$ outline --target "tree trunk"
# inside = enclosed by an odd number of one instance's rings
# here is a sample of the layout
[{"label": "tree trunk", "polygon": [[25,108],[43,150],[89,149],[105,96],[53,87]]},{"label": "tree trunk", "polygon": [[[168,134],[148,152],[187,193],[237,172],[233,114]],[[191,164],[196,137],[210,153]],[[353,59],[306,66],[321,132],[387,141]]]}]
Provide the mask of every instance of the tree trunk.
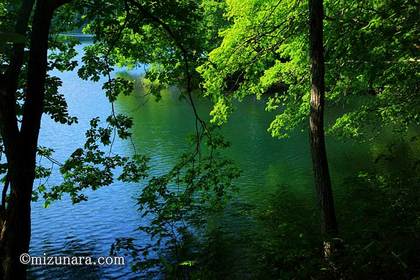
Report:
[{"label": "tree trunk", "polygon": [[[1,226],[0,241],[0,252],[1,262],[0,279],[8,280],[15,279],[26,279],[26,266],[20,263],[19,256],[23,253],[28,253],[31,231],[31,204],[32,188],[35,176],[35,169],[37,145],[41,119],[43,110],[44,95],[47,66],[48,34],[54,9],[58,7],[57,3],[46,0],[37,0],[33,18],[28,67],[27,87],[25,93],[25,101],[21,129],[17,131],[17,123],[13,124],[16,116],[6,104],[7,98],[15,100],[15,92],[11,89],[2,90],[2,99],[0,109],[0,116],[2,124],[1,130],[5,145],[8,164],[8,173],[10,181],[10,196]],[[20,72],[20,65],[18,70],[5,79],[9,81],[17,81],[17,76]]]},{"label": "tree trunk", "polygon": [[310,24],[310,53],[312,82],[311,86],[310,115],[310,144],[315,185],[320,206],[322,222],[322,232],[328,237],[333,237],[338,233],[338,229],[336,220],[332,190],[327,158],[324,133],[324,110],[325,88],[324,74],[325,72],[324,55],[323,40],[323,0],[309,0]]},{"label": "tree trunk", "polygon": [[19,256],[23,253],[28,252],[29,248],[30,234],[30,207],[33,178],[30,170],[23,171],[23,165],[16,165],[11,172],[11,193],[6,215],[1,234],[1,258],[2,270],[1,279],[9,280],[14,279],[26,279],[26,266],[25,266],[19,262]]}]

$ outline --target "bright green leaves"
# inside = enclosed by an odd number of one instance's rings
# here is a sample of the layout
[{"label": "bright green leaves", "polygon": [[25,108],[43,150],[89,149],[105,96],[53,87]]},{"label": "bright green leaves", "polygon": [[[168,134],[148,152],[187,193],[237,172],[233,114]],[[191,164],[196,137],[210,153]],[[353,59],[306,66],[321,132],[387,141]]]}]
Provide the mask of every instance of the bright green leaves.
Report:
[{"label": "bright green leaves", "polygon": [[157,102],[161,99],[161,94],[162,90],[166,89],[171,82],[171,78],[168,74],[167,69],[162,65],[157,63],[153,63],[155,64],[150,65],[145,76],[143,80],[143,87],[146,93],[146,94],[150,94],[154,96]]},{"label": "bright green leaves", "polygon": [[[308,74],[305,31],[306,25],[306,14],[305,5],[297,1],[227,1],[228,7],[227,17],[234,23],[222,32],[223,43],[209,54],[208,61],[198,68],[204,80],[203,86],[206,90],[206,94],[212,97],[215,103],[212,113],[214,123],[220,124],[227,121],[231,108],[231,99],[241,100],[248,95],[254,95],[258,98],[268,95],[272,97],[267,106],[267,110],[279,110],[283,111],[276,119],[270,129],[273,136],[280,137],[285,136],[286,131],[293,128],[293,125],[303,118],[299,113],[308,114],[300,105],[308,89],[307,78]],[[290,105],[292,109],[284,111],[285,104]]]},{"label": "bright green leaves", "polygon": [[223,98],[219,98],[217,102],[215,103],[213,108],[210,114],[213,118],[212,117],[212,122],[220,126],[221,125],[227,122],[229,113],[232,110],[230,105],[228,103],[227,99]]},{"label": "bright green leaves", "polygon": [[[354,137],[363,135],[362,128],[375,129],[388,125],[398,128],[407,128],[411,124],[418,124],[419,116],[418,80],[419,66],[418,59],[419,51],[414,34],[418,34],[418,6],[412,2],[395,0],[391,1],[367,1],[361,2],[325,1],[326,20],[324,22],[324,34],[326,65],[326,98],[329,106],[346,105],[342,116],[330,122],[333,131],[342,135]],[[246,95],[254,95],[258,98],[267,97],[267,110],[279,112],[268,129],[273,137],[285,137],[291,129],[305,125],[309,111],[310,71],[308,53],[307,1],[265,1],[249,0],[245,1],[229,0],[226,15],[231,25],[220,33],[224,41],[208,54],[208,61],[202,64],[198,69],[204,80],[203,87],[216,104],[212,112],[213,122],[220,124],[227,121],[232,99],[242,100]],[[364,106],[353,106],[355,98],[365,102]]]}]

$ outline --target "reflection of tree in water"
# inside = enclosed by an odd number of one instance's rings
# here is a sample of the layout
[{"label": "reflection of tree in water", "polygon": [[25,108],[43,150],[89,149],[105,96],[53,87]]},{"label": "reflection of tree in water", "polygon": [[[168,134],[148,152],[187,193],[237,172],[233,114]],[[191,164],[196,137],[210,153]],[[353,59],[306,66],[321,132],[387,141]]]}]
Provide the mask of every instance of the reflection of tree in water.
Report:
[{"label": "reflection of tree in water", "polygon": [[[419,271],[420,258],[417,253],[420,246],[420,221],[420,207],[418,203],[420,198],[419,153],[419,140],[415,137],[409,139],[387,141],[370,145],[370,153],[364,155],[368,164],[360,167],[355,166],[339,175],[345,178],[335,189],[338,216],[346,253],[340,261],[341,271],[352,279],[397,279],[403,274],[409,279],[414,276],[407,271]],[[294,194],[291,187],[280,187],[257,212],[261,227],[259,231],[264,233],[261,240],[250,244],[255,244],[255,260],[260,264],[256,267],[275,277],[287,275],[300,276],[304,279],[314,275],[313,271],[321,271],[323,266],[322,262],[315,262],[319,243],[316,241],[318,221],[314,204],[301,196]]]},{"label": "reflection of tree in water", "polygon": [[[28,279],[58,279],[62,280],[79,279],[100,279],[104,277],[100,266],[33,266],[29,268]],[[42,252],[31,252],[31,256],[43,256],[44,252],[48,256],[87,256],[92,257],[92,261],[95,261],[95,258],[99,257],[94,241],[89,242],[80,240],[76,237],[73,236],[65,238],[68,240],[64,243],[64,247],[57,247],[53,242],[45,241],[43,245]],[[107,266],[107,273],[113,273]]]},{"label": "reflection of tree in water", "polygon": [[[397,279],[408,272],[419,268],[420,259],[417,253],[420,246],[420,221],[419,191],[420,179],[419,173],[420,165],[419,141],[416,137],[402,139],[383,139],[382,143],[366,144],[366,153],[352,153],[348,155],[350,162],[359,162],[364,164],[350,166],[344,163],[335,169],[340,180],[335,189],[338,216],[346,253],[339,262],[342,271],[352,279]],[[302,195],[294,185],[277,185],[274,192],[256,207],[239,201],[231,201],[227,207],[223,217],[216,217],[217,221],[209,231],[203,248],[206,258],[204,271],[216,279],[230,278],[237,279],[290,279],[295,276],[299,279],[327,279],[323,271],[325,264],[317,257],[321,249],[319,237],[319,220],[314,195]]]}]

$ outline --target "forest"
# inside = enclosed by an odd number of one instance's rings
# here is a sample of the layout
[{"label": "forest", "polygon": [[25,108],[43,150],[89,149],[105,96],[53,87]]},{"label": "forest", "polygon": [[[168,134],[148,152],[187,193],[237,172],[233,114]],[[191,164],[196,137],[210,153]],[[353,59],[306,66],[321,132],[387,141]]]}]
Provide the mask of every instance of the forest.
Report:
[{"label": "forest", "polygon": [[420,0],[414,0],[78,0],[0,0],[0,280],[51,279],[364,279],[420,280]]}]

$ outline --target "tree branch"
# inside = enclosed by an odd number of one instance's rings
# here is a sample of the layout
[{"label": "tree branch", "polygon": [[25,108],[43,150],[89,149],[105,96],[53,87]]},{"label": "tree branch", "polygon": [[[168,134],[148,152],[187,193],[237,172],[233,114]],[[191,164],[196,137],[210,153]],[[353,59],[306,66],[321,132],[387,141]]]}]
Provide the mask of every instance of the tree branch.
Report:
[{"label": "tree branch", "polygon": [[[0,131],[4,142],[6,155],[9,160],[15,157],[16,147],[18,141],[19,133],[16,111],[16,93],[18,86],[19,77],[24,60],[24,50],[25,44],[21,43],[15,43],[13,46],[13,53],[8,67],[5,73],[0,80]],[[28,29],[28,24],[33,8],[34,0],[24,0],[19,11],[15,27],[15,33],[25,36]]]}]

